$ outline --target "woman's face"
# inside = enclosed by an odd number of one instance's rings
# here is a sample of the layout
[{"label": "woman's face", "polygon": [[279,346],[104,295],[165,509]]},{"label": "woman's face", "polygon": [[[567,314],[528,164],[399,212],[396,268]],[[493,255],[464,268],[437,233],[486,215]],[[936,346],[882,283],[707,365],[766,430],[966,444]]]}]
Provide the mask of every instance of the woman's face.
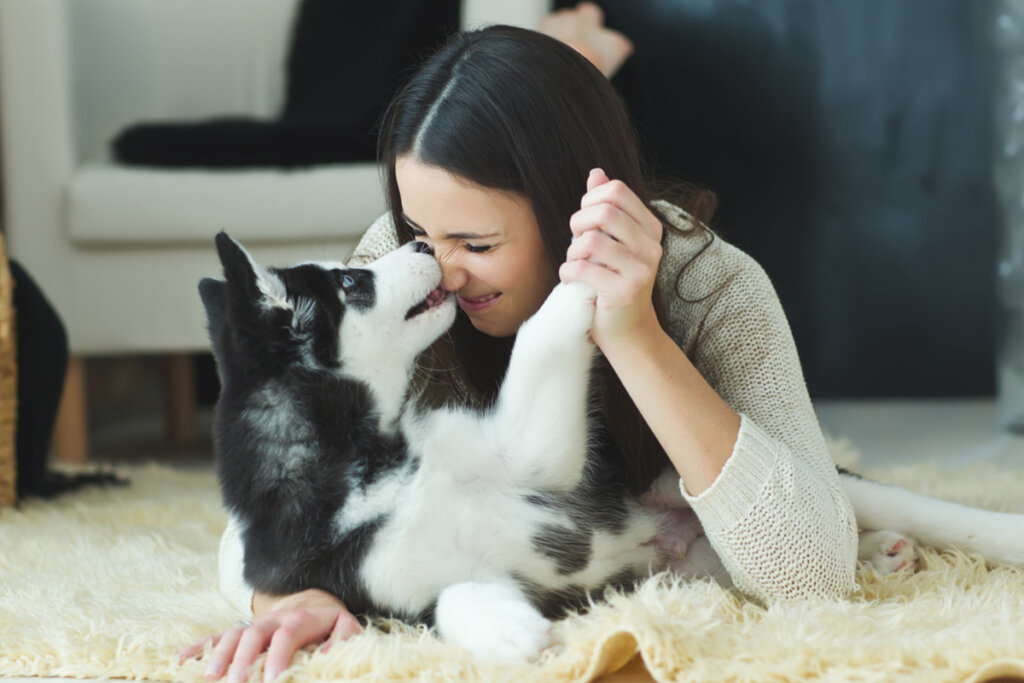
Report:
[{"label": "woman's face", "polygon": [[396,161],[396,175],[405,219],[412,229],[415,239],[431,246],[442,269],[444,290],[457,293],[458,303],[477,330],[494,337],[507,337],[515,334],[521,324],[538,309],[557,282],[557,277],[543,245],[538,224],[527,199],[517,194],[482,187],[438,167],[425,164],[412,156],[402,156]]}]

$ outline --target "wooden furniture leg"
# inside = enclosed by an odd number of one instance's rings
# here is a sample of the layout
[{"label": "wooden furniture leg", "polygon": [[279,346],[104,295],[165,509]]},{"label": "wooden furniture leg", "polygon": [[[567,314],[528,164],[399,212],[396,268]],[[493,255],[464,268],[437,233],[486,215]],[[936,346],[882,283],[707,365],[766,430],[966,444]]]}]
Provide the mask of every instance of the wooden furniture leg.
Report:
[{"label": "wooden furniture leg", "polygon": [[87,462],[89,458],[88,439],[85,363],[84,357],[72,354],[69,358],[65,385],[58,409],[52,442],[52,448],[55,460],[62,462],[79,464]]},{"label": "wooden furniture leg", "polygon": [[165,422],[168,441],[175,446],[189,446],[195,444],[198,439],[195,393],[195,376],[192,356],[188,354],[171,354],[163,358],[163,372],[165,403]]}]

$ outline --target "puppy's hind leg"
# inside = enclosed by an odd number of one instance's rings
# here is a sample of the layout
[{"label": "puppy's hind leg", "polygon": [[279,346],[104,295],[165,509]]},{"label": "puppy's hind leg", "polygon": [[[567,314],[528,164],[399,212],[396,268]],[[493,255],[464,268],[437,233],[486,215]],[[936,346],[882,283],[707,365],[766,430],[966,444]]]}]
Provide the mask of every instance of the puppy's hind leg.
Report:
[{"label": "puppy's hind leg", "polygon": [[550,622],[540,614],[518,589],[501,583],[466,582],[449,586],[442,591],[437,603],[436,620],[441,637],[446,641],[467,648],[479,661],[515,661],[535,659],[550,642]]},{"label": "puppy's hind leg", "polygon": [[879,575],[887,575],[901,570],[905,568],[916,568],[918,563],[917,549],[913,540],[894,531],[883,530],[879,531],[861,531],[859,539],[858,560],[870,564]]}]

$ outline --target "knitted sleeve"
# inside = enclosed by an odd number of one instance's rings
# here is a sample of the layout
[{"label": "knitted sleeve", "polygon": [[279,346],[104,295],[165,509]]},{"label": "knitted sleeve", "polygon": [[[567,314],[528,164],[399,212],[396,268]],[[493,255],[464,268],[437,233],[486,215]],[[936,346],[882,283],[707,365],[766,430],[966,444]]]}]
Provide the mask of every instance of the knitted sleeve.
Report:
[{"label": "knitted sleeve", "polygon": [[[707,381],[741,417],[741,427],[732,454],[713,485],[698,496],[691,496],[680,481],[682,492],[699,517],[707,537],[738,589],[763,601],[812,595],[841,597],[853,590],[858,538],[853,510],[845,495],[809,399],[794,342],[780,303],[766,273],[747,255],[716,237],[709,247],[685,269],[677,287],[674,275],[664,282],[680,294],[670,306],[670,331]],[[676,249],[666,248],[662,267],[673,274],[696,253],[690,236]]]},{"label": "knitted sleeve", "polygon": [[348,265],[352,267],[362,267],[376,260],[385,254],[395,249],[399,246],[390,213],[386,213],[381,216],[369,227],[360,240],[348,261]]}]

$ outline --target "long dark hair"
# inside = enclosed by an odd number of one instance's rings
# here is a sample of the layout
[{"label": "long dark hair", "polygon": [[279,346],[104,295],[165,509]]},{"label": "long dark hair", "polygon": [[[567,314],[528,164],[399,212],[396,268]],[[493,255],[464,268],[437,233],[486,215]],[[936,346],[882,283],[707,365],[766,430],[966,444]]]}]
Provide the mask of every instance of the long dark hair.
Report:
[{"label": "long dark hair", "polygon": [[[388,204],[401,244],[412,239],[411,228],[405,223],[395,170],[396,159],[407,154],[482,186],[516,193],[528,199],[540,227],[542,240],[556,275],[571,240],[569,218],[579,207],[589,170],[600,166],[610,178],[621,180],[647,204],[656,198],[646,178],[635,131],[620,98],[602,73],[573,49],[541,33],[507,26],[495,26],[457,34],[424,64],[392,101],[383,118],[378,152],[386,178]],[[604,425],[621,454],[629,488],[635,492],[644,491],[668,463],[667,456],[603,356],[599,358],[594,375]],[[456,372],[472,401],[485,406],[494,400],[508,364],[512,340],[493,338],[476,330],[461,310],[449,335],[432,347],[433,367]],[[661,291],[656,285],[653,302],[661,324],[666,325]],[[705,195],[694,194],[683,208],[709,208]],[[667,230],[672,227],[660,216]]]}]

